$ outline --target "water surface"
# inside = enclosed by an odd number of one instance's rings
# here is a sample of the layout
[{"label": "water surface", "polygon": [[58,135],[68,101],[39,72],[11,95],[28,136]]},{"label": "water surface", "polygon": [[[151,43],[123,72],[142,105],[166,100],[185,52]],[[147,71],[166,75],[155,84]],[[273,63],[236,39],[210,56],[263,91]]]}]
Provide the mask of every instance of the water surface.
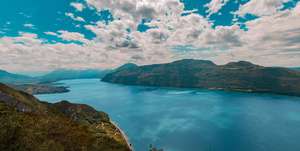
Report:
[{"label": "water surface", "polygon": [[68,80],[59,82],[66,86],[69,86],[71,91],[68,93],[59,94],[37,95],[39,99],[50,102],[56,102],[62,100],[68,100],[75,103],[82,103],[90,105],[99,110],[107,112],[110,116],[125,132],[128,136],[136,151],[147,151],[149,144],[153,144],[164,149],[166,151],[300,151],[300,145],[299,141],[300,135],[300,97],[295,97],[266,94],[242,93],[188,89],[155,88],[151,87],[131,86],[112,84],[102,82],[98,79],[85,79],[83,80]]}]

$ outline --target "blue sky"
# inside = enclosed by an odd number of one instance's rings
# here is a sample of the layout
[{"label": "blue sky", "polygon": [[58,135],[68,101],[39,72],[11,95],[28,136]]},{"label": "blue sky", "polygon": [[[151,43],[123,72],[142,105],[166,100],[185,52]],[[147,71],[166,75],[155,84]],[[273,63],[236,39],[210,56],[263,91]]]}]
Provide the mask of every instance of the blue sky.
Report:
[{"label": "blue sky", "polygon": [[[86,9],[81,12],[75,11],[75,8],[70,5],[70,3],[75,2],[80,2],[84,3],[84,1],[76,0],[53,0],[49,1],[31,0],[22,1],[16,0],[5,1],[0,7],[0,22],[2,31],[1,36],[18,36],[20,31],[25,32],[33,32],[38,34],[44,38],[52,38],[43,34],[46,31],[53,31],[64,30],[84,33],[87,38],[93,38],[95,35],[91,32],[83,27],[82,25],[86,24],[86,23],[75,21],[64,15],[65,12],[71,12],[75,14],[75,15],[79,15],[87,21],[85,22],[96,22],[102,19],[107,21],[111,20],[109,12],[107,11],[102,12],[100,16],[97,13],[95,9]],[[240,4],[245,4],[248,0],[242,0],[238,2],[234,0],[227,3],[220,11],[221,14],[215,14],[208,18],[217,25],[223,25],[228,26],[233,24],[234,15],[230,12],[238,10]],[[185,6],[185,10],[192,10],[197,9],[197,13],[201,14],[203,16],[207,17],[208,13],[207,10],[209,9],[204,5],[210,2],[210,0],[182,0]],[[24,27],[24,24],[33,24],[35,28]],[[143,31],[148,28],[144,26],[139,30]],[[79,28],[75,25],[81,25]],[[240,21],[248,21],[243,19]]]},{"label": "blue sky", "polygon": [[[3,1],[0,7],[0,49],[0,55],[6,58],[0,62],[0,68],[11,70],[24,70],[25,64],[31,70],[51,70],[57,68],[112,68],[127,62],[134,62],[140,64],[146,64],[166,62],[184,58],[209,59],[221,64],[238,60],[247,60],[264,65],[300,66],[299,49],[299,27],[295,19],[299,13],[298,4],[299,0],[163,0],[159,1],[153,0],[127,0],[112,2],[108,0],[53,0],[49,1],[33,0],[22,1],[18,0]],[[42,62],[40,67],[34,65],[36,61]],[[269,45],[261,43],[262,39],[267,40]],[[274,26],[272,31],[269,26]],[[286,20],[286,24],[280,22]],[[43,55],[46,59],[40,59]],[[276,60],[279,56],[282,60]],[[265,35],[260,34],[266,31]],[[32,61],[28,62],[29,57]]]}]

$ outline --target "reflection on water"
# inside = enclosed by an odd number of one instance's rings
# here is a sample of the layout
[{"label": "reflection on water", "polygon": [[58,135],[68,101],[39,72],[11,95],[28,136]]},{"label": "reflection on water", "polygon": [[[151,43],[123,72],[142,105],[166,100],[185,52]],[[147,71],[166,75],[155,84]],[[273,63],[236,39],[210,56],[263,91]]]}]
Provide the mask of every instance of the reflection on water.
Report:
[{"label": "reflection on water", "polygon": [[61,94],[40,95],[36,96],[42,100],[52,102],[56,102],[60,100],[68,100],[75,103],[82,103],[90,105],[99,110],[102,110],[110,114],[111,118],[118,123],[127,134],[134,145],[136,151],[147,151],[149,144],[153,144],[168,151],[295,151],[300,150],[300,144],[298,140],[300,136],[300,98],[285,96],[266,94],[231,93],[227,92],[189,89],[178,89],[146,87],[126,86],[121,85],[104,83],[97,79],[90,79],[88,80],[79,80],[59,81],[70,88],[72,92]]}]

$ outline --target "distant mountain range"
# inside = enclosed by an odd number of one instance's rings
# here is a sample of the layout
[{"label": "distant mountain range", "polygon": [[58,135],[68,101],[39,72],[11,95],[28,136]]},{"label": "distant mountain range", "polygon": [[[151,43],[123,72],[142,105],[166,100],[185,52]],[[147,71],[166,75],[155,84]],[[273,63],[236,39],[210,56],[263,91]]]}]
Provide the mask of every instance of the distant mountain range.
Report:
[{"label": "distant mountain range", "polygon": [[62,80],[81,79],[101,78],[107,73],[111,71],[107,70],[98,70],[94,69],[82,70],[60,69],[61,70],[56,70],[42,76],[34,77],[27,76],[19,74],[10,73],[6,71],[2,70],[0,70],[0,82],[3,83],[7,84],[19,90],[21,90],[31,94],[41,94],[56,93],[60,93],[69,92],[69,90],[65,87],[53,85],[52,83],[58,81]]},{"label": "distant mountain range", "polygon": [[94,69],[80,70],[62,69],[59,70],[56,70],[49,73],[45,75],[39,77],[35,77],[41,82],[54,82],[62,80],[79,79],[88,79],[97,78],[101,78],[111,70],[98,70]]},{"label": "distant mountain range", "polygon": [[242,61],[238,62],[232,62],[225,65],[217,65],[210,61],[186,59],[165,64],[158,64],[142,66],[138,66],[133,64],[126,64],[117,69],[113,72],[106,75],[101,81],[130,85],[140,85],[149,86],[170,87],[195,88],[221,90],[231,91],[254,92],[271,93],[275,93],[289,95],[296,95],[300,96],[300,72],[292,69],[276,67],[265,67],[253,64],[249,62]]},{"label": "distant mountain range", "polygon": [[0,70],[0,82],[5,83],[12,83],[16,84],[25,83],[23,82],[28,83],[32,83],[36,82],[36,79],[32,77],[23,75],[10,73],[6,71],[2,70]]},{"label": "distant mountain range", "polygon": [[62,80],[78,79],[82,79],[101,78],[107,73],[111,71],[109,70],[98,70],[94,69],[80,70],[62,69],[58,69],[60,70],[55,70],[42,76],[34,77],[27,76],[19,74],[10,73],[6,71],[2,70],[0,70],[0,81],[1,83],[14,84],[28,84],[47,83],[54,82]]},{"label": "distant mountain range", "polygon": [[57,151],[61,150],[70,151],[79,151],[83,150],[94,151],[131,151],[130,147],[120,129],[111,122],[109,117],[106,113],[96,110],[89,106],[81,104],[74,104],[64,101],[52,104],[39,101],[38,99],[31,95],[14,89],[0,83],[0,135],[0,151],[23,151],[27,150],[34,151],[39,151],[43,150],[52,151]]}]

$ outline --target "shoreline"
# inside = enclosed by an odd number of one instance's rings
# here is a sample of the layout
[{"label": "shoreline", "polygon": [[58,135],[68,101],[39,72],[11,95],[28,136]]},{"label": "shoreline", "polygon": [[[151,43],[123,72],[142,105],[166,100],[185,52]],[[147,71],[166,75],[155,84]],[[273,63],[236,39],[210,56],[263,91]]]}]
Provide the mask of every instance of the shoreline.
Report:
[{"label": "shoreline", "polygon": [[135,151],[134,150],[131,143],[130,142],[128,137],[124,131],[120,128],[116,122],[112,121],[110,121],[121,133],[126,142],[127,145],[131,151]]}]

